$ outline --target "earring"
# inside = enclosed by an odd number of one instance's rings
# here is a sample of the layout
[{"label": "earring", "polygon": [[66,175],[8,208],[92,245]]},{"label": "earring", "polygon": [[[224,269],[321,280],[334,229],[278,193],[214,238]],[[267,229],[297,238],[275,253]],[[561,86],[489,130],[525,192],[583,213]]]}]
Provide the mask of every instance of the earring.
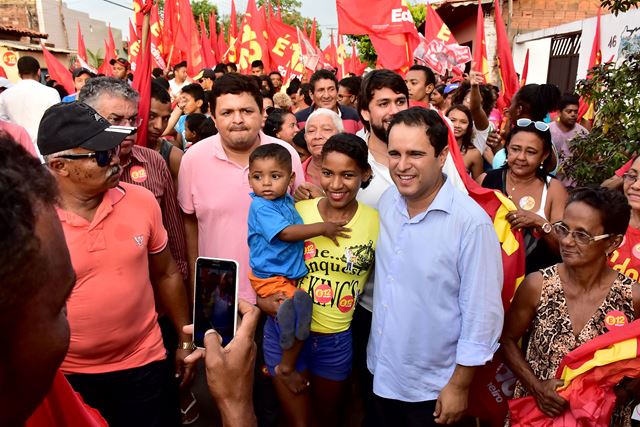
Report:
[{"label": "earring", "polygon": [[542,170],[544,166],[544,164],[545,163],[541,162],[539,168],[540,169]]}]

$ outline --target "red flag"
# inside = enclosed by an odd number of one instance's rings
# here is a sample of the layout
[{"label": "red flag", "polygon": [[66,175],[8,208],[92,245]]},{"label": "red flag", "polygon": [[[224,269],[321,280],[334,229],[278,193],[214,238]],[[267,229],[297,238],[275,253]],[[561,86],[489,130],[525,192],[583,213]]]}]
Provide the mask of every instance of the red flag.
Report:
[{"label": "red flag", "polygon": [[[600,31],[601,21],[601,7],[598,11],[596,24],[596,28],[589,61],[588,70],[601,64],[602,60],[601,47],[600,39],[601,39]],[[580,96],[578,116],[578,121],[582,120],[583,117],[589,120],[593,119],[595,108],[593,103],[589,103]],[[588,71],[587,74],[586,79],[591,79],[591,75]]]},{"label": "red flag", "polygon": [[251,68],[251,63],[255,60],[262,60],[266,71],[270,69],[267,41],[265,35],[267,26],[264,13],[258,10],[254,0],[249,0],[245,14],[243,18],[241,29],[241,36],[237,45],[238,57],[238,71],[242,73],[249,73]]},{"label": "red flag", "polygon": [[217,22],[215,11],[216,10],[212,9],[209,19],[209,34],[210,48],[214,55],[215,64],[222,61],[222,55],[225,52],[220,52],[217,44],[218,40],[217,32],[216,27],[216,20]]},{"label": "red flag", "polygon": [[337,76],[338,80],[340,80],[345,77],[348,71],[346,67],[347,66],[346,62],[347,56],[345,47],[343,42],[343,38],[341,34],[338,34],[338,45],[336,49]]},{"label": "red flag", "polygon": [[201,16],[199,22],[200,26],[200,31],[201,43],[203,55],[204,63],[204,67],[209,68],[214,67],[216,63],[214,51],[211,48],[211,43],[207,35],[204,21]]},{"label": "red flag", "polygon": [[142,34],[142,27],[144,15],[142,11],[144,6],[144,0],[133,0],[134,21],[135,23],[135,32],[138,34]]},{"label": "red flag", "polygon": [[303,58],[301,54],[301,47],[299,43],[296,28],[289,26],[278,20],[273,20],[269,27],[269,56],[272,70],[280,73],[283,77],[283,81],[287,81],[295,76],[301,79],[304,72]]},{"label": "red flag", "polygon": [[224,35],[224,31],[221,31],[218,35],[217,45],[218,49],[217,51],[219,56],[219,60],[220,62],[224,62],[226,56],[227,57],[228,52],[229,48],[226,43],[225,40]]},{"label": "red flag", "polygon": [[527,75],[528,77],[529,57],[529,48],[527,48],[525,59],[522,72],[521,75],[521,79],[520,86],[522,86],[526,85]]},{"label": "red flag", "polygon": [[318,47],[314,47],[311,42],[301,29],[297,27],[297,31],[298,43],[300,47],[300,56],[305,68],[314,72],[320,65],[320,68],[331,68],[331,65],[325,61],[323,52]]},{"label": "red flag", "polygon": [[167,63],[173,65],[181,61],[179,52],[175,52],[175,48],[174,43],[178,26],[178,22],[176,0],[166,0],[164,8],[164,18],[162,31],[163,49],[164,58]]},{"label": "red flag", "polygon": [[[136,144],[142,146],[147,146],[147,133],[151,99],[151,64],[152,60],[151,49],[151,38],[149,34],[143,47],[141,53],[136,70],[134,73],[132,87],[139,92],[138,117],[142,119],[141,123],[138,127],[136,139]],[[144,9],[145,13],[149,13],[153,2],[152,0],[145,0],[145,4]]]},{"label": "red flag", "polygon": [[228,32],[228,45],[227,54],[225,59],[227,62],[238,63],[238,44],[239,43],[238,36],[237,17],[236,12],[235,1],[231,0],[231,7],[230,22]]},{"label": "red flag", "polygon": [[86,63],[88,61],[87,56],[84,40],[79,22],[77,24],[77,56],[81,59]]},{"label": "red flag", "polygon": [[5,69],[1,66],[0,67],[0,77],[7,78],[7,77]]},{"label": "red flag", "polygon": [[[333,69],[337,68],[337,51],[334,39],[333,33],[332,31],[330,45],[326,47],[323,51],[324,58],[326,62],[330,64]],[[306,36],[306,31],[305,34]]]},{"label": "red flag", "polygon": [[431,6],[427,6],[425,9],[425,28],[424,35],[427,43],[434,39],[442,41],[445,45],[450,44],[457,44],[457,41],[446,24],[442,20],[436,10]]},{"label": "red flag", "polygon": [[474,71],[482,73],[485,83],[488,79],[489,68],[488,64],[485,35],[484,30],[484,15],[482,7],[481,0],[478,0],[478,4],[476,28],[476,35],[474,45],[473,59],[474,61]]},{"label": "red flag", "polygon": [[512,426],[517,427],[523,426],[540,427],[565,426],[575,427],[580,426],[609,427],[616,400],[614,386],[625,377],[632,378],[640,378],[640,319],[628,325],[619,327],[612,326],[613,330],[588,341],[571,352],[564,357],[556,373],[556,378],[564,380],[564,384],[557,392],[570,403],[568,407],[559,417],[551,418],[544,415],[539,409],[534,398],[530,396],[509,401],[511,413]]},{"label": "red flag", "polygon": [[105,55],[104,60],[102,64],[98,70],[98,73],[107,76],[112,76],[113,74],[112,67],[110,63],[111,60],[114,59],[113,50],[109,46],[108,41],[104,40],[105,51]]},{"label": "red flag", "polygon": [[183,52],[186,57],[187,65],[187,72],[189,76],[194,76],[201,70],[203,63],[203,57],[199,34],[192,12],[191,6],[189,1],[180,1],[179,6],[179,25],[174,44],[174,49],[178,49]]},{"label": "red flag", "polygon": [[510,105],[511,100],[519,88],[519,84],[512,57],[511,50],[506,32],[506,28],[502,18],[499,1],[495,0],[494,4],[495,10],[495,18],[497,45],[497,57],[499,65],[501,83],[502,81],[501,95],[504,99],[505,105]]},{"label": "red flag", "polygon": [[358,76],[363,74],[365,69],[366,69],[366,64],[361,62],[358,53],[357,55],[355,44],[352,44],[352,52],[351,56],[352,66],[351,72],[352,72]]},{"label": "red flag", "polygon": [[316,42],[317,36],[317,28],[316,17],[315,19],[314,17],[311,31],[310,40],[311,42],[314,47],[317,47],[317,40]]},{"label": "red flag", "polygon": [[110,24],[108,26],[108,46],[112,53],[113,57],[114,58],[118,58],[118,50],[115,43]]},{"label": "red flag", "polygon": [[140,41],[135,29],[134,29],[133,25],[129,19],[129,40],[128,59],[131,65],[131,71],[135,72],[137,65],[137,60],[140,49]]},{"label": "red flag", "polygon": [[49,52],[43,44],[41,45],[48,71],[52,79],[61,84],[69,94],[75,93],[75,88],[73,78],[70,70],[61,63],[54,55]]},{"label": "red flag", "polygon": [[166,69],[166,63],[164,57],[165,53],[163,36],[164,30],[162,23],[159,18],[158,8],[157,4],[154,3],[151,9],[150,24],[150,32],[149,36],[151,39],[151,53],[154,66],[162,69]]},{"label": "red flag", "polygon": [[282,7],[281,9],[281,4],[280,0],[278,0],[278,18],[281,22],[282,21],[282,17],[281,13]]}]

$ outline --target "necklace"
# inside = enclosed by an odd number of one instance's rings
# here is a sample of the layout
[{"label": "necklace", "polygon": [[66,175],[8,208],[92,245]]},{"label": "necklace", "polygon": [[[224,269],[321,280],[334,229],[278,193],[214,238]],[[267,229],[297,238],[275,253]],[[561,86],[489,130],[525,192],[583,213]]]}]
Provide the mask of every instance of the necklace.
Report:
[{"label": "necklace", "polygon": [[[529,195],[525,195],[519,199],[518,204],[521,209],[529,211],[535,207],[536,203],[535,198]],[[513,195],[516,190],[516,186],[512,184],[510,193],[507,197],[511,200],[513,200]],[[515,181],[510,176],[510,171],[506,177],[507,181],[510,177],[512,182]],[[527,184],[533,181],[534,178],[528,181]],[[507,186],[509,186],[507,182]]]}]

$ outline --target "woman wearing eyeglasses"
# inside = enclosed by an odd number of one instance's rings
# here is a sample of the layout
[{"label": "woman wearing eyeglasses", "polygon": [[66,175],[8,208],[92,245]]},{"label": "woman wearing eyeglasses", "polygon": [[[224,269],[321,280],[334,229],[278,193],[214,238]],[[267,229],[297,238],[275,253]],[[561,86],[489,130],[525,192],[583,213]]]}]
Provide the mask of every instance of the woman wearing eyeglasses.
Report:
[{"label": "woman wearing eyeglasses", "polygon": [[523,229],[526,251],[525,269],[529,273],[559,262],[559,256],[557,239],[551,232],[551,224],[561,219],[567,198],[567,192],[560,182],[548,174],[555,168],[556,161],[552,153],[551,134],[547,123],[522,118],[517,120],[506,142],[507,159],[503,167],[488,172],[478,177],[478,182],[484,187],[499,190],[516,204],[517,210],[510,212],[506,217],[513,229]]},{"label": "woman wearing eyeglasses", "polygon": [[638,280],[640,273],[640,182],[639,178],[640,174],[640,157],[637,157],[632,163],[630,169],[622,176],[624,193],[631,208],[631,218],[622,243],[617,249],[612,252],[609,258],[609,265],[613,268],[635,280]]},{"label": "woman wearing eyeglasses", "polygon": [[[554,378],[563,356],[593,338],[607,332],[605,317],[612,312],[621,312],[625,322],[631,322],[640,314],[640,285],[609,267],[607,257],[620,245],[630,217],[630,209],[621,193],[603,188],[580,188],[571,193],[561,221],[554,223],[552,229],[559,242],[562,263],[528,275],[518,289],[511,305],[505,316],[501,347],[506,362],[518,379],[515,387],[514,398],[533,395],[541,412],[550,417],[560,415],[568,406],[568,402],[558,395],[556,388],[563,382]],[[614,411],[611,426],[630,426],[630,409]],[[517,344],[528,330],[530,334],[524,354]]]}]

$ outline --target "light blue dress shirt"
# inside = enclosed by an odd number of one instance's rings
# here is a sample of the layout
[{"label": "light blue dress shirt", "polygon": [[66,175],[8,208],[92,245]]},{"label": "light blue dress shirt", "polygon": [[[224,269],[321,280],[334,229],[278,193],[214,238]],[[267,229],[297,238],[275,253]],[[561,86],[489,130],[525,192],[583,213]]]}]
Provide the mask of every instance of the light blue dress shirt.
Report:
[{"label": "light blue dress shirt", "polygon": [[385,192],[379,202],[380,230],[375,263],[375,285],[372,326],[367,351],[367,366],[374,375],[373,391],[377,396],[408,402],[418,402],[435,400],[452,375],[456,365],[479,366],[490,360],[497,349],[504,316],[501,298],[503,275],[500,246],[490,218],[483,209],[468,196],[459,191],[447,179],[426,211],[409,218],[405,200],[394,185]]}]

